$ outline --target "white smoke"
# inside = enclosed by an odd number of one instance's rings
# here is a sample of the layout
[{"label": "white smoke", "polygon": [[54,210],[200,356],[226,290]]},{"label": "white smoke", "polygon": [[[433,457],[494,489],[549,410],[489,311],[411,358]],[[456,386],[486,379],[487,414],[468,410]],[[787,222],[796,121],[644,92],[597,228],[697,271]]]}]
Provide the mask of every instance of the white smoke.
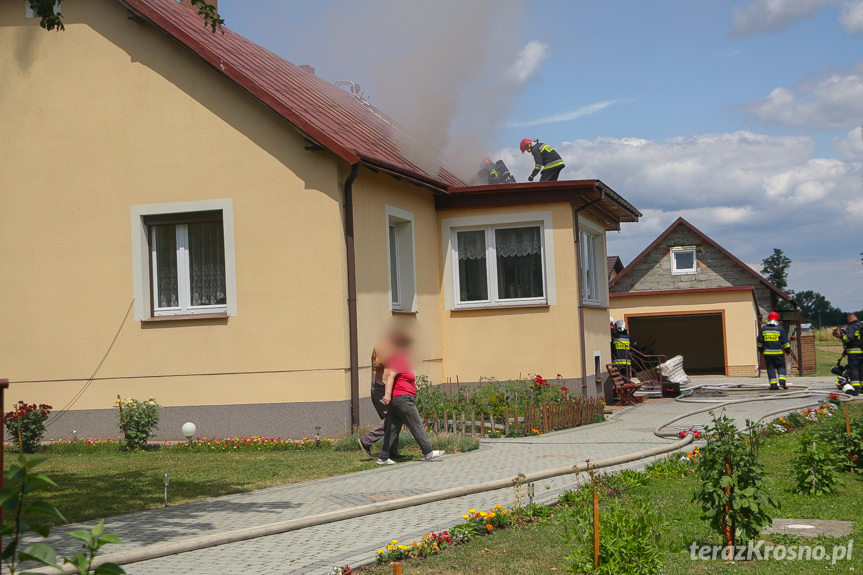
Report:
[{"label": "white smoke", "polygon": [[370,102],[406,128],[413,138],[397,135],[406,158],[431,175],[437,176],[443,157],[445,165],[462,179],[469,179],[487,152],[496,132],[505,122],[513,96],[531,79],[535,77],[542,63],[550,55],[548,46],[536,40],[525,45],[518,32],[524,13],[523,0],[437,0],[433,2],[414,0],[378,0],[341,8],[330,15],[344,67],[356,71],[355,81],[361,82]]}]

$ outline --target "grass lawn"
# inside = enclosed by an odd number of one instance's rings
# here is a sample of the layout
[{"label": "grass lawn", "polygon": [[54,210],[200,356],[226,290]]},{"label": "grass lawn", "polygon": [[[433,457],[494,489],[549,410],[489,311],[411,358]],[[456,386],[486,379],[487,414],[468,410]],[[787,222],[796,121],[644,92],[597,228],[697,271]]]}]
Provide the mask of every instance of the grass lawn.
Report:
[{"label": "grass lawn", "polygon": [[[677,479],[655,479],[631,491],[632,495],[648,497],[668,523],[660,544],[666,553],[666,563],[661,573],[669,575],[746,574],[769,575],[803,575],[817,572],[836,573],[863,573],[863,495],[863,474],[841,473],[837,493],[829,496],[805,496],[796,492],[789,463],[800,439],[796,433],[769,440],[761,449],[760,457],[767,470],[768,488],[772,496],[781,503],[781,510],[773,512],[774,518],[833,519],[855,521],[852,537],[860,548],[853,549],[853,561],[844,560],[832,566],[829,561],[762,561],[727,563],[720,561],[690,560],[689,547],[693,541],[705,545],[720,545],[720,536],[709,531],[707,524],[699,519],[700,509],[690,501],[697,487],[697,479],[693,476]],[[489,575],[504,575],[567,572],[564,556],[568,550],[560,538],[561,527],[552,519],[544,523],[507,529],[450,549],[424,560],[405,562],[403,571],[405,575],[446,575],[460,573],[481,573]],[[797,544],[824,545],[829,552],[834,544],[847,544],[847,539],[809,539],[786,536],[771,536],[774,542],[789,545]],[[373,575],[388,575],[393,572],[391,566],[382,566],[372,570]],[[863,415],[863,403],[851,407],[852,417]],[[382,545],[387,536],[382,534]]]},{"label": "grass lawn", "polygon": [[833,340],[824,342],[816,341],[816,365],[817,367],[816,376],[832,376],[830,369],[834,366],[841,355],[843,350],[841,343],[837,340],[830,338]]},{"label": "grass lawn", "polygon": [[[121,453],[117,445],[80,446],[66,445],[45,448],[45,452],[37,455],[46,459],[37,469],[55,481],[59,487],[37,491],[37,498],[55,505],[70,522],[102,518],[164,506],[163,475],[169,473],[169,504],[173,505],[375,468],[375,462],[366,458],[357,446],[355,435],[336,442],[336,448],[298,451],[242,452],[229,453],[187,452],[162,449],[135,453]],[[453,452],[475,450],[480,443],[475,439],[448,434],[430,436],[433,447]],[[417,460],[421,457],[421,452],[410,434],[403,432],[401,440],[402,452]],[[18,454],[7,450],[4,461],[6,469],[17,460]]]}]

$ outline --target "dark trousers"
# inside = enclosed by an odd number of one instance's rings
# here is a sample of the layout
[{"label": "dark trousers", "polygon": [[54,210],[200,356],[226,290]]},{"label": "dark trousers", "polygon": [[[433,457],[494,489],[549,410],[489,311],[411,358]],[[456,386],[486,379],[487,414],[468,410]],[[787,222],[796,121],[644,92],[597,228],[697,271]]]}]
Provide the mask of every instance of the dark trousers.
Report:
[{"label": "dark trousers", "polygon": [[767,373],[771,385],[779,384],[784,385],[786,381],[786,363],[784,354],[765,354],[764,356]]},{"label": "dark trousers", "polygon": [[560,173],[565,166],[557,166],[557,167],[546,169],[542,169],[540,177],[540,181],[557,181],[559,177]]},{"label": "dark trousers", "polygon": [[[388,407],[381,401],[385,394],[385,386],[381,384],[373,383],[371,389],[371,400],[376,411],[381,420],[377,425],[360,439],[363,444],[370,447],[377,441],[384,437],[386,428],[386,419],[388,412]],[[388,453],[390,458],[398,455],[399,441],[398,433],[396,435]]]},{"label": "dark trousers", "polygon": [[860,385],[863,380],[863,354],[848,354],[848,376],[854,386]]},{"label": "dark trousers", "polygon": [[380,459],[386,459],[391,452],[390,450],[393,443],[398,441],[398,436],[403,425],[407,427],[419,445],[424,456],[431,452],[432,448],[426,436],[421,418],[416,408],[414,396],[402,395],[393,398],[388,407],[387,423],[380,454]]}]

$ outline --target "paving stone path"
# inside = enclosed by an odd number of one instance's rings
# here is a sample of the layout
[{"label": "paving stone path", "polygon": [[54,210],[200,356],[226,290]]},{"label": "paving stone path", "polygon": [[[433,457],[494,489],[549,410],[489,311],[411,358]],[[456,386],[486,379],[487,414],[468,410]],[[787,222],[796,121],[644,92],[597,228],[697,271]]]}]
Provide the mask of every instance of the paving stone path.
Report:
[{"label": "paving stone path", "polygon": [[[651,433],[656,425],[700,406],[667,400],[655,400],[617,412],[609,421],[531,438],[483,440],[481,448],[471,453],[447,455],[433,462],[411,462],[344,475],[110,518],[106,522],[106,531],[120,536],[126,543],[122,550],[307,516],[469,484],[578,463],[586,459],[599,460],[668,444],[670,440],[658,438]],[[414,541],[429,531],[446,529],[459,522],[468,508],[486,509],[496,504],[511,505],[514,491],[510,488],[300,530],[151,560],[125,566],[130,575],[192,573],[230,575],[266,575],[323,574],[336,565],[369,563],[378,549],[391,540]],[[736,404],[727,408],[728,415],[740,421],[757,418],[772,410],[802,406],[804,399]],[[564,476],[536,484],[536,501],[547,503],[575,484],[575,476]],[[82,526],[73,524],[52,534],[51,543],[65,553],[75,552],[61,532]],[[709,416],[703,413],[674,424],[682,428],[708,422]],[[827,379],[806,378],[808,386],[829,388]],[[625,467],[638,468],[648,463],[640,460]],[[698,378],[698,382],[729,380]]]}]

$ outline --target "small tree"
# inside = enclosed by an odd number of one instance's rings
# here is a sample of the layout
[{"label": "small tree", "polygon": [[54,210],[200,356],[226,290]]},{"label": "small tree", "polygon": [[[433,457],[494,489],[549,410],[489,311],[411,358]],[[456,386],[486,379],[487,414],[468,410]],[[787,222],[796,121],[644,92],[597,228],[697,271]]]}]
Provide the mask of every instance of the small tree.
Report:
[{"label": "small tree", "polygon": [[839,468],[839,459],[829,443],[816,441],[810,434],[805,434],[800,439],[800,444],[792,464],[795,474],[797,490],[810,495],[832,494],[836,479],[836,473]]},{"label": "small tree", "polygon": [[705,427],[706,444],[697,460],[696,472],[702,483],[692,500],[701,504],[702,519],[708,521],[711,527],[722,535],[724,543],[730,547],[742,540],[754,539],[765,525],[771,524],[770,507],[778,508],[778,503],[770,497],[764,488],[764,468],[757,462],[758,436],[754,423],[747,421],[748,431],[742,432],[736,428],[733,420],[723,415],[717,416],[710,412],[713,418],[712,425]]},{"label": "small tree", "polygon": [[45,431],[46,423],[52,408],[49,404],[28,404],[23,401],[19,401],[10,412],[6,413],[4,419],[7,431],[12,442],[20,453],[33,453],[39,448]]},{"label": "small tree", "polygon": [[124,449],[131,451],[137,451],[146,449],[148,440],[153,437],[158,426],[160,417],[159,412],[160,406],[152,396],[147,400],[143,401],[132,398],[128,398],[124,400],[118,398],[115,403],[118,407],[118,424],[125,440]]}]

